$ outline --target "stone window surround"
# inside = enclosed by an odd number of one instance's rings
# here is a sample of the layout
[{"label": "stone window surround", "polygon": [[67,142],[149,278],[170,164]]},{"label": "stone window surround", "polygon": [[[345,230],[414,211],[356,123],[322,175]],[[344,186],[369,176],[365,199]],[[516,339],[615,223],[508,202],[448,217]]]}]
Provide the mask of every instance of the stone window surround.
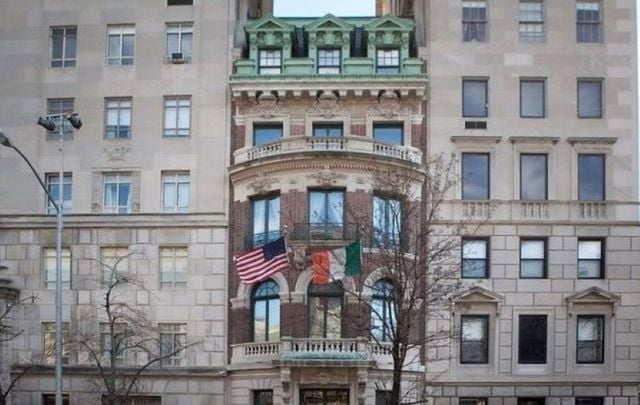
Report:
[{"label": "stone window surround", "polygon": [[254,126],[265,124],[281,124],[283,129],[282,138],[286,138],[290,137],[291,118],[289,114],[284,114],[280,115],[275,115],[270,117],[252,116],[246,116],[245,121],[245,143],[244,141],[245,148],[254,148],[253,142]]},{"label": "stone window surround", "polygon": [[92,169],[92,170],[92,185],[91,208],[91,212],[95,214],[103,214],[104,194],[104,176],[111,174],[129,174],[131,183],[130,184],[130,213],[126,214],[116,214],[119,215],[128,215],[135,214],[140,212],[140,193],[141,189],[140,184],[141,178],[140,168],[114,168]]},{"label": "stone window surround", "polygon": [[568,140],[571,146],[571,200],[578,200],[578,155],[583,154],[603,154],[605,157],[605,201],[615,199],[612,185],[614,184],[613,173],[613,160],[614,154],[612,145],[616,142],[617,138],[569,138]]},{"label": "stone window surround", "polygon": [[[494,198],[494,190],[497,190],[496,177],[493,173],[497,173],[497,158],[498,154],[497,149],[497,142],[492,138],[486,140],[491,143],[484,142],[472,143],[474,142],[466,143],[466,142],[460,146],[456,145],[456,152],[459,157],[458,167],[457,169],[462,177],[462,153],[482,153],[489,154],[489,180],[490,200]],[[455,199],[462,200],[462,183],[457,187],[455,187]]]},{"label": "stone window surround", "polygon": [[[575,374],[609,374],[614,372],[612,359],[615,354],[613,343],[615,342],[615,318],[612,313],[612,307],[605,304],[579,304],[573,311],[567,319],[567,347],[566,351],[567,361],[567,372]],[[600,315],[604,316],[604,363],[577,363],[576,359],[577,355],[577,321],[578,315]]]},{"label": "stone window surround", "polygon": [[[555,146],[560,138],[552,137],[511,137],[510,140],[513,145],[513,191],[512,200],[520,200],[520,172],[521,154],[547,154],[547,201],[555,199],[557,195],[555,178],[554,174],[558,173],[558,169],[556,161],[557,155]],[[521,200],[524,201],[532,202],[528,200]]]},{"label": "stone window surround", "polygon": [[[548,375],[554,373],[555,357],[555,307],[530,307],[524,306],[522,307],[513,307],[512,324],[512,368],[511,375]],[[547,315],[547,352],[545,364],[519,364],[518,360],[519,340],[519,315]]]}]

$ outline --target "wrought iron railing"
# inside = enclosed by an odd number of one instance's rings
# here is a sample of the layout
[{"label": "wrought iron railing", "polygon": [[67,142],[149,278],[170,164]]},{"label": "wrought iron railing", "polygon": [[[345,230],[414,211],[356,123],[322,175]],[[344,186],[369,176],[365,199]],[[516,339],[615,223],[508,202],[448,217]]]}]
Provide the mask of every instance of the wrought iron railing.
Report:
[{"label": "wrought iron railing", "polygon": [[362,235],[361,228],[356,224],[334,223],[296,223],[294,226],[290,236],[290,240],[321,241],[325,241],[354,240],[359,239]]},{"label": "wrought iron railing", "polygon": [[269,242],[279,239],[282,235],[280,230],[275,231],[259,233],[254,233],[250,234],[245,237],[245,249],[252,249],[260,247],[264,245]]}]

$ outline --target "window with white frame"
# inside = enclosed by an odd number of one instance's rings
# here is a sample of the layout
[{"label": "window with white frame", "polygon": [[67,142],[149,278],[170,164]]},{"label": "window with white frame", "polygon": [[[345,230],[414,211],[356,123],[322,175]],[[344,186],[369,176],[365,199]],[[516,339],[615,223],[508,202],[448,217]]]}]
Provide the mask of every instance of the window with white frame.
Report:
[{"label": "window with white frame", "polygon": [[130,253],[128,247],[103,247],[100,252],[101,256],[101,262],[103,281],[106,287],[113,285],[122,275],[126,275],[129,271],[129,259]]},{"label": "window with white frame", "polygon": [[589,279],[599,279],[604,277],[604,265],[603,254],[604,240],[600,239],[580,238],[578,241],[578,278]]},{"label": "window with white frame", "polygon": [[[56,289],[56,248],[45,248],[43,252],[44,260],[44,273],[45,289]],[[61,253],[61,268],[62,278],[61,276],[62,289],[70,289],[71,285],[71,252],[69,248],[62,248]]]},{"label": "window with white frame", "polygon": [[267,75],[272,74],[282,74],[282,49],[260,49],[259,52],[259,74]]},{"label": "window with white frame", "polygon": [[131,212],[131,177],[130,173],[109,173],[104,175],[104,197],[103,212],[105,213],[120,214],[126,214]]},{"label": "window with white frame", "polygon": [[131,137],[132,105],[132,98],[112,98],[110,99],[105,99],[105,116],[106,120],[105,131],[105,139],[127,139]]},{"label": "window with white frame", "polygon": [[546,263],[546,239],[522,239],[520,242],[520,278],[547,278]]},{"label": "window with white frame", "polygon": [[341,58],[341,53],[340,49],[318,49],[318,57],[317,68],[319,74],[340,74]]},{"label": "window with white frame", "polygon": [[160,357],[169,356],[161,361],[161,366],[184,366],[186,359],[186,349],[184,349],[187,343],[187,324],[181,323],[161,323],[157,325],[160,332]]},{"label": "window with white frame", "polygon": [[164,126],[163,135],[166,137],[186,137],[190,135],[191,96],[166,96],[164,99]]},{"label": "window with white frame", "polygon": [[189,172],[164,172],[162,175],[162,208],[164,213],[185,213],[189,211],[190,191],[190,176]]},{"label": "window with white frame", "polygon": [[376,72],[382,74],[395,74],[400,73],[400,50],[395,48],[390,49],[377,49],[376,54]]},{"label": "window with white frame", "polygon": [[71,139],[73,131],[72,127],[69,122],[65,119],[63,115],[71,113],[74,111],[74,98],[54,98],[52,99],[47,99],[47,115],[55,115],[56,117],[50,118],[56,123],[56,129],[53,131],[48,131],[47,135],[47,139],[54,140],[58,140],[61,130],[65,139]]},{"label": "window with white frame", "polygon": [[[59,173],[46,173],[46,183],[49,194],[60,208],[63,210],[63,213],[70,213],[72,210],[72,173],[64,173],[62,184],[63,198],[62,203],[59,199],[60,183]],[[55,206],[47,196],[46,201],[47,215],[55,215],[57,212]]]},{"label": "window with white frame", "polygon": [[[42,322],[42,339],[43,343],[42,362],[46,365],[55,365],[55,346],[56,328],[54,322]],[[69,340],[70,336],[69,329],[69,322],[62,322],[62,364],[69,364]]]},{"label": "window with white frame", "polygon": [[77,30],[76,25],[66,27],[51,27],[50,32],[51,44],[50,67],[54,68],[63,67],[75,67],[76,63]]},{"label": "window with white frame", "polygon": [[110,25],[107,29],[108,38],[107,45],[107,64],[112,65],[132,65],[134,61],[134,45],[135,29],[134,25]]},{"label": "window with white frame", "polygon": [[544,15],[543,0],[521,0],[519,6],[519,37],[522,42],[543,42],[545,38],[544,23]]},{"label": "window with white frame", "polygon": [[117,365],[125,365],[127,357],[126,327],[126,323],[119,322],[115,323],[102,322],[99,324],[100,332],[100,347],[103,360],[111,362],[112,357]]},{"label": "window with white frame", "polygon": [[577,42],[580,43],[597,43],[602,42],[602,20],[601,3],[598,1],[578,1],[576,4],[576,26]]},{"label": "window with white frame", "polygon": [[489,270],[488,262],[489,238],[462,238],[462,278],[488,278]]},{"label": "window with white frame", "polygon": [[193,48],[193,23],[174,23],[166,25],[166,48],[165,57],[167,62],[172,62],[191,63]]},{"label": "window with white frame", "polygon": [[188,260],[188,251],[186,247],[162,247],[160,250],[160,258],[159,262],[160,268],[160,288],[173,288],[186,287],[186,279]]},{"label": "window with white frame", "polygon": [[462,19],[463,41],[468,42],[476,41],[477,42],[485,42],[487,39],[487,1],[472,1],[464,0],[462,3]]}]

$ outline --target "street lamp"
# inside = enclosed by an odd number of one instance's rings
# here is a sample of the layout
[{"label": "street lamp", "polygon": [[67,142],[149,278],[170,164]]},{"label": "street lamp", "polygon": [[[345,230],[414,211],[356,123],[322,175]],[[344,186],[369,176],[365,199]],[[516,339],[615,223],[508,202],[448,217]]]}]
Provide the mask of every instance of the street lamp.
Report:
[{"label": "street lamp", "polygon": [[23,153],[13,143],[7,135],[0,131],[0,145],[14,149],[27,164],[45,192],[48,200],[55,208],[57,215],[56,262],[55,305],[55,365],[56,405],[63,405],[62,364],[62,246],[63,224],[63,202],[64,168],[63,164],[64,128],[64,123],[66,119],[76,130],[81,128],[82,122],[78,114],[73,113],[71,114],[57,114],[39,118],[37,123],[49,131],[55,131],[57,126],[54,120],[56,119],[60,120],[59,131],[59,166],[58,189],[58,202],[53,198],[42,179],[31,163]]}]

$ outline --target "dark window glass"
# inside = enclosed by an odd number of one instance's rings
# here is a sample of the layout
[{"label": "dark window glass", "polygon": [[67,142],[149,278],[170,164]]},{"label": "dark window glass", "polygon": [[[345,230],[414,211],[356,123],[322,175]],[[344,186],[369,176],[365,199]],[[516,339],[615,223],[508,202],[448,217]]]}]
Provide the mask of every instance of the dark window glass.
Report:
[{"label": "dark window glass", "polygon": [[50,67],[74,67],[76,63],[77,27],[52,27],[50,32],[51,38],[51,44]]},{"label": "dark window glass", "polygon": [[460,398],[459,401],[459,405],[487,405],[487,402],[488,404],[487,398]]},{"label": "dark window glass", "polygon": [[373,285],[373,290],[371,306],[371,333],[378,342],[388,342],[392,341],[395,334],[396,319],[395,308],[395,290],[393,285],[390,280],[383,279],[378,281]]},{"label": "dark window glass", "polygon": [[489,163],[490,159],[489,154],[481,153],[463,153],[462,158],[462,200],[488,200],[490,197],[489,179],[490,174],[489,169]]},{"label": "dark window glass", "polygon": [[193,0],[167,0],[167,4],[168,6],[187,5],[193,5]]},{"label": "dark window glass", "polygon": [[403,129],[404,129],[402,124],[374,124],[373,129],[373,137],[375,141],[395,145],[403,145]]},{"label": "dark window glass", "polygon": [[520,278],[546,278],[546,239],[526,239],[520,241]]},{"label": "dark window glass", "polygon": [[476,364],[488,364],[488,331],[489,317],[486,315],[461,315],[461,329],[460,360],[461,363]]},{"label": "dark window glass", "polygon": [[259,51],[259,74],[278,74],[282,73],[282,51],[279,49],[263,49]]},{"label": "dark window glass", "polygon": [[280,196],[273,196],[273,197],[257,199],[252,200],[252,233],[250,247],[254,248],[260,246],[262,246],[269,242],[276,240],[280,237]]},{"label": "dark window glass", "polygon": [[273,405],[273,391],[271,390],[254,390],[253,393],[253,405]]},{"label": "dark window glass", "polygon": [[488,117],[488,80],[473,80],[465,79],[463,82],[463,117]]},{"label": "dark window glass", "polygon": [[254,342],[278,341],[280,337],[280,309],[279,286],[272,280],[268,280],[263,282],[253,289],[251,299],[251,303],[253,323],[253,336]]},{"label": "dark window glass", "polygon": [[267,144],[279,141],[282,137],[283,133],[283,129],[281,123],[276,125],[255,125],[254,127],[253,142],[254,146],[258,146]]},{"label": "dark window glass", "polygon": [[580,239],[578,242],[578,278],[595,279],[603,278],[604,261],[603,259],[604,245],[603,240],[595,239]]},{"label": "dark window glass", "polygon": [[[122,402],[122,405],[161,405],[163,399],[159,396],[130,396]],[[103,395],[101,405],[110,405],[111,403],[106,395]]]},{"label": "dark window glass", "polygon": [[545,79],[523,79],[520,83],[520,116],[524,118],[541,118],[545,117]]},{"label": "dark window glass", "polygon": [[306,389],[300,391],[301,404],[318,405],[349,405],[349,390],[343,389]]},{"label": "dark window glass", "polygon": [[575,400],[575,405],[603,405],[603,398],[601,397],[576,397]]},{"label": "dark window glass", "polygon": [[400,201],[396,199],[373,196],[373,226],[375,247],[382,247],[391,248],[399,245],[400,234],[402,219],[402,213]]},{"label": "dark window glass", "polygon": [[341,51],[338,49],[318,49],[318,74],[340,74],[341,58]]},{"label": "dark window glass", "polygon": [[543,398],[518,398],[518,400],[517,404],[520,405],[545,405],[545,399]]},{"label": "dark window glass", "polygon": [[542,364],[546,363],[547,347],[547,315],[519,315],[519,335],[518,362],[521,364]]},{"label": "dark window glass", "polygon": [[391,405],[391,391],[376,391],[375,405]]},{"label": "dark window glass", "polygon": [[313,136],[318,137],[343,137],[343,124],[313,124]]},{"label": "dark window glass", "polygon": [[342,322],[342,308],[343,294],[342,287],[336,282],[323,285],[310,284],[308,288],[308,334],[310,338],[319,338],[340,339],[342,336],[341,330]]},{"label": "dark window glass", "polygon": [[604,315],[577,315],[577,353],[576,357],[577,363],[604,363]]},{"label": "dark window glass", "polygon": [[578,157],[578,199],[583,200],[600,201],[605,200],[605,154],[580,154]]},{"label": "dark window glass", "polygon": [[[54,394],[43,394],[42,397],[42,404],[45,405],[55,405],[55,399],[56,395]],[[69,405],[69,395],[67,394],[63,394],[63,405]]]},{"label": "dark window glass", "polygon": [[376,72],[382,74],[396,74],[400,72],[400,51],[397,49],[377,49],[376,58]]},{"label": "dark window glass", "polygon": [[578,79],[578,118],[602,118],[603,113],[602,102],[602,80],[598,79]]},{"label": "dark window glass", "polygon": [[547,154],[521,154],[520,161],[520,200],[547,200]]},{"label": "dark window glass", "polygon": [[597,43],[602,41],[601,6],[600,1],[580,1],[576,3],[577,43]]},{"label": "dark window glass", "polygon": [[462,243],[462,278],[488,278],[488,239],[468,238],[463,238]]},{"label": "dark window glass", "polygon": [[477,41],[478,42],[485,42],[487,39],[487,5],[485,1],[463,1],[462,6],[462,18],[463,40],[465,42]]}]

